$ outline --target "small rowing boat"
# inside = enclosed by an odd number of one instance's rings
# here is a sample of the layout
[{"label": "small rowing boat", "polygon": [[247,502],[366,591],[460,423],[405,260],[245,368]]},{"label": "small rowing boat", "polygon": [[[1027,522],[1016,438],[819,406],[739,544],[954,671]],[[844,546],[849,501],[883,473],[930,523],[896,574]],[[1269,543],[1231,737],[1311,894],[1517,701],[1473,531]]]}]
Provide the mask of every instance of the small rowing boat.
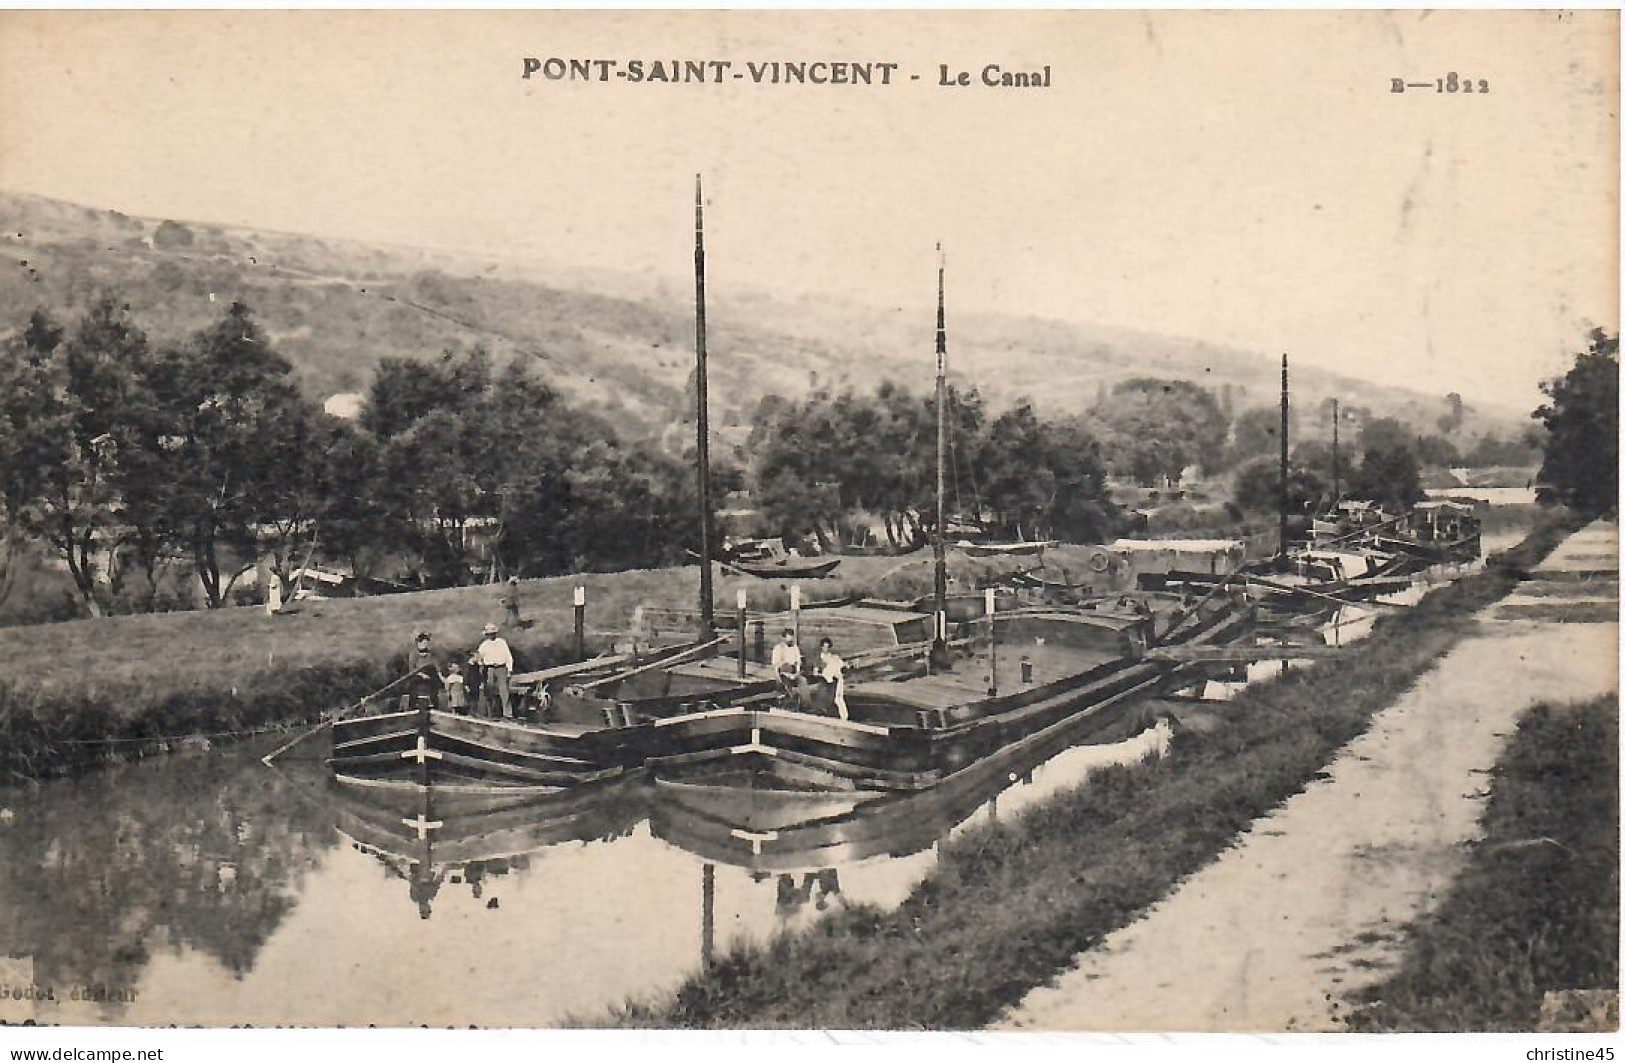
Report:
[{"label": "small rowing boat", "polygon": [[1057,545],[1054,540],[1030,542],[1025,541],[1000,543],[994,542],[975,542],[967,540],[961,540],[955,545],[968,556],[980,558],[993,557],[1041,557],[1047,547]]},{"label": "small rowing boat", "polygon": [[724,564],[749,575],[764,579],[819,579],[830,575],[841,563],[841,558],[807,558],[793,553],[786,548],[781,538],[747,540],[739,543],[722,559]]}]

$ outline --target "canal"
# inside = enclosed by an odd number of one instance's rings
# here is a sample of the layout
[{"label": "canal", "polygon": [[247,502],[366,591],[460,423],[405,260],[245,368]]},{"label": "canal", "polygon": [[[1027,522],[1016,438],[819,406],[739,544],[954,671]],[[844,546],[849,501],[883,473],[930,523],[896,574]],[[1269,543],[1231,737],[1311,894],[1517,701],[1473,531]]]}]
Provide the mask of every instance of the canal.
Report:
[{"label": "canal", "polygon": [[[862,804],[810,800],[752,806],[635,780],[560,797],[514,801],[476,810],[414,808],[334,785],[319,760],[260,762],[276,739],[183,753],[37,785],[0,787],[0,1020],[72,1024],[543,1026],[596,1019],[620,1002],[669,990],[734,945],[807,925],[850,904],[896,907],[932,868],[945,839],[1083,784],[1101,766],[1135,762],[1164,752],[1170,731],[1160,724],[1114,745],[1068,745],[1066,735],[967,785]],[[1356,640],[1376,613],[1338,614],[1325,632],[1328,642]],[[1485,535],[1486,554],[1520,539],[1529,522],[1513,519]],[[1279,672],[1281,661],[1249,665],[1247,682]],[[1239,683],[1208,692],[1214,699],[1232,697]]]},{"label": "canal", "polygon": [[933,867],[943,839],[1082,783],[1100,765],[1137,761],[1164,749],[1169,731],[1158,725],[1122,743],[1051,748],[966,791],[868,804],[857,815],[842,807],[723,809],[636,780],[564,802],[537,800],[454,819],[421,839],[402,810],[333,785],[318,762],[260,763],[272,743],[180,754],[46,784],[0,790],[0,1018],[56,1023],[318,1025],[548,1025],[593,1018],[624,999],[674,988],[709,957],[856,902],[892,908]]}]

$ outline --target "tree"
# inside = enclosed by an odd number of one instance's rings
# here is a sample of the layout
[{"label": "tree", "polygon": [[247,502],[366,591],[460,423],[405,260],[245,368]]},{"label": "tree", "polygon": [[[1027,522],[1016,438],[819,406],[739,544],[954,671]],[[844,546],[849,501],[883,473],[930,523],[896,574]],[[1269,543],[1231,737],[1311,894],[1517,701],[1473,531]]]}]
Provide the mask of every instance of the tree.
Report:
[{"label": "tree", "polygon": [[1049,423],[1050,466],[1056,485],[1055,495],[1047,513],[1047,535],[1076,542],[1095,543],[1104,541],[1112,536],[1114,519],[1108,501],[1108,490],[1101,445],[1082,418],[1070,418]]},{"label": "tree", "polygon": [[391,493],[384,473],[382,445],[355,425],[337,418],[326,418],[317,441],[317,460],[314,472],[319,507],[314,512],[315,532],[322,550],[344,559],[359,582],[375,575],[379,562],[394,550],[411,548],[410,526],[403,513],[391,504]]},{"label": "tree", "polygon": [[53,379],[48,364],[64,333],[43,310],[35,310],[21,339],[0,343],[0,602],[8,596],[15,581],[16,563],[27,535],[29,510],[38,503],[56,462],[62,460],[48,420],[43,414],[53,406]]},{"label": "tree", "polygon": [[1393,418],[1379,417],[1367,420],[1362,427],[1359,437],[1359,445],[1362,451],[1370,450],[1391,451],[1410,447],[1414,434],[1401,422]]},{"label": "tree", "polygon": [[1277,456],[1279,452],[1280,412],[1278,407],[1253,407],[1246,410],[1235,420],[1230,451],[1232,464],[1240,464],[1255,458]]},{"label": "tree", "polygon": [[491,357],[482,346],[477,345],[466,351],[444,350],[436,363],[403,358],[386,358],[381,360],[376,370],[360,415],[361,426],[379,439],[387,440],[406,430],[423,417],[436,410],[447,409],[455,411],[476,408],[488,399],[494,384]]},{"label": "tree", "polygon": [[[1258,514],[1277,514],[1281,503],[1279,461],[1265,458],[1249,462],[1237,471],[1234,482],[1234,502],[1243,509]],[[1318,507],[1326,493],[1326,484],[1314,470],[1295,463],[1289,463],[1287,485],[1287,508],[1289,515],[1302,515]]]},{"label": "tree", "polygon": [[787,535],[811,535],[827,548],[838,538],[841,520],[849,511],[850,505],[842,500],[842,483],[863,481],[868,471],[857,467],[859,461],[874,461],[873,451],[863,454],[851,446],[853,422],[859,403],[850,395],[842,399],[815,389],[801,404],[781,406],[772,422],[758,422],[751,432],[749,447],[755,458],[752,474],[758,505],[767,521]]},{"label": "tree", "polygon": [[1329,486],[1333,478],[1332,452],[1329,443],[1320,440],[1310,439],[1292,447],[1290,462],[1290,466],[1304,469],[1313,474],[1315,478]]},{"label": "tree", "polygon": [[190,555],[210,609],[223,605],[234,583],[253,562],[226,573],[221,567],[223,547],[252,552],[263,527],[285,548],[289,531],[306,527],[305,510],[313,505],[308,478],[313,457],[310,439],[315,410],[299,394],[291,378],[291,364],[273,349],[244,304],[233,302],[221,319],[160,358],[153,375],[170,423],[159,449],[168,472],[164,504],[178,540]]},{"label": "tree", "polygon": [[1206,390],[1188,381],[1135,378],[1114,387],[1110,403],[1091,412],[1102,434],[1103,447],[1116,472],[1128,474],[1147,486],[1163,477],[1176,484],[1186,467],[1197,463],[1213,469],[1225,467],[1225,442],[1229,425],[1217,400]]},{"label": "tree", "polygon": [[1415,438],[1413,450],[1416,458],[1423,466],[1452,467],[1460,463],[1460,455],[1455,445],[1449,440],[1440,435],[1420,435]]},{"label": "tree", "polygon": [[1537,430],[1532,428],[1528,437],[1514,439],[1504,439],[1496,433],[1489,433],[1479,439],[1462,459],[1464,465],[1478,468],[1496,466],[1522,466],[1538,464],[1541,458],[1543,449],[1540,442],[1531,438]]},{"label": "tree", "polygon": [[1037,538],[1055,499],[1058,483],[1053,461],[1055,446],[1045,423],[1040,420],[1027,400],[1018,400],[1017,404],[994,420],[988,428],[986,447],[988,458],[985,468],[986,499],[1000,528],[1018,538]]},{"label": "tree", "polygon": [[116,296],[102,295],[92,305],[69,339],[42,350],[29,344],[47,342],[61,332],[36,318],[24,338],[30,360],[43,375],[27,398],[33,425],[26,436],[41,476],[29,502],[23,507],[23,524],[29,533],[47,542],[64,559],[82,605],[90,616],[103,615],[96,593],[99,565],[109,561],[124,523],[122,500],[119,492],[120,464],[137,442],[132,425],[149,419],[153,398],[148,383],[150,364],[146,340]]},{"label": "tree", "polygon": [[1378,502],[1388,508],[1404,510],[1424,497],[1417,460],[1408,447],[1402,445],[1391,449],[1369,448],[1365,451],[1361,464],[1351,475],[1346,493],[1348,497]]},{"label": "tree", "polygon": [[1544,501],[1557,501],[1591,516],[1609,513],[1617,509],[1618,443],[1618,337],[1598,328],[1589,333],[1587,349],[1577,354],[1572,368],[1562,377],[1544,382],[1541,388],[1549,399],[1531,415],[1545,426],[1547,436],[1541,469],[1539,497]]}]

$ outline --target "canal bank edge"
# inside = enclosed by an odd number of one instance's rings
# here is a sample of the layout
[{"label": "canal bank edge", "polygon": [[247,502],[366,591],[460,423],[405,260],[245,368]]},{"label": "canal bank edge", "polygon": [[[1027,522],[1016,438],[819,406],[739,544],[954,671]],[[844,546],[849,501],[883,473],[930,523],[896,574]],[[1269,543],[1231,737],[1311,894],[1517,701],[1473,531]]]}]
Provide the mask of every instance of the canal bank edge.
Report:
[{"label": "canal bank edge", "polygon": [[1574,622],[1504,613],[1549,571],[1577,571],[1574,562],[1617,540],[1611,525],[1591,524],[1570,536],[1512,594],[1479,610],[1471,633],[1448,650],[1402,696],[1376,714],[1369,729],[1343,748],[1307,788],[1277,808],[1135,924],[1115,933],[1052,986],[1034,991],[1005,1020],[1014,1028],[1196,1029],[1227,1032],[1342,1031],[1357,997],[1399,964],[1408,947],[1406,929],[1451,891],[1484,812],[1484,786],[1519,720],[1534,704],[1594,698],[1616,689],[1617,624],[1588,622],[1577,609]]},{"label": "canal bank edge", "polygon": [[940,864],[893,913],[859,906],[831,915],[806,931],[780,934],[763,944],[736,947],[671,994],[626,1004],[609,1015],[578,1024],[657,1027],[883,1029],[984,1027],[1114,931],[1133,922],[1180,881],[1208,863],[1254,821],[1299,791],[1346,744],[1472,629],[1476,612],[1503,597],[1579,523],[1567,512],[1551,511],[1519,545],[1493,557],[1487,567],[1431,594],[1416,607],[1381,619],[1371,637],[1339,656],[1249,689],[1221,709],[1222,726],[1178,731],[1169,758],[1141,766],[1104,769],[1084,786],[1010,823],[975,828],[944,846]]}]

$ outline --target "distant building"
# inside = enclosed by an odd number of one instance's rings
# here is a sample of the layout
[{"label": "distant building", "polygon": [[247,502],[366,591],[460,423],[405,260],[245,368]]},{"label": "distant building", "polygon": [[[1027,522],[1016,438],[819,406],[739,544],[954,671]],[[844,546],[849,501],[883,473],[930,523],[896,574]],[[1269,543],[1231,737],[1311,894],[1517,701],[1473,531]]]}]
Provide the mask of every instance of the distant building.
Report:
[{"label": "distant building", "polygon": [[331,395],[323,402],[323,410],[333,417],[345,420],[354,420],[358,419],[365,400],[364,394],[353,392],[342,392]]}]

